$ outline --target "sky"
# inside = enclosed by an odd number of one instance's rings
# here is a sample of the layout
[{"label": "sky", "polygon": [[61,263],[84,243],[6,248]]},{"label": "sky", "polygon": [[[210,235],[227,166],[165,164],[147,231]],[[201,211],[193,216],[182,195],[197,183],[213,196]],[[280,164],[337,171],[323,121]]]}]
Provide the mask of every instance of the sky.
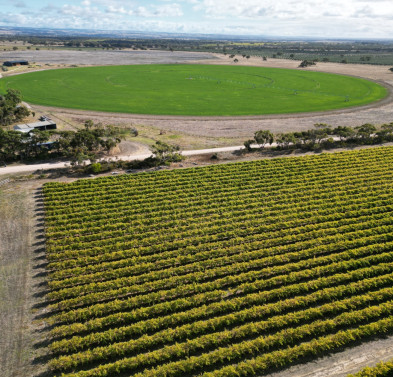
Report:
[{"label": "sky", "polygon": [[295,37],[300,36],[321,38],[393,38],[393,1],[379,0],[210,0],[55,0],[0,0],[0,26],[59,28],[159,32],[272,36]]}]

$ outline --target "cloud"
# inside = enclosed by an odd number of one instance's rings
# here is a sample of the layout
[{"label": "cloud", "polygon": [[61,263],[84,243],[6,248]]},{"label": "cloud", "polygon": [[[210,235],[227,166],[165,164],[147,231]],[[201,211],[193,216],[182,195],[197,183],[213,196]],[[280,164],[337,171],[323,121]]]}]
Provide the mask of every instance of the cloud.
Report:
[{"label": "cloud", "polygon": [[340,17],[359,17],[370,18],[374,17],[389,18],[393,11],[393,4],[385,0],[376,1],[356,0],[348,0],[344,2],[340,2],[336,0],[317,0],[313,1],[309,0],[305,0],[301,2],[292,0],[283,0],[279,1],[273,0],[247,0],[243,1],[233,0],[200,0],[193,8],[204,13],[206,17],[220,19],[230,17],[260,19],[267,17],[271,19],[279,19],[296,17],[299,19],[309,19],[313,17],[322,17],[327,14],[336,14]]},{"label": "cloud", "polygon": [[129,0],[54,0],[39,11],[31,4],[35,1],[17,0],[13,3],[0,0],[1,6],[0,17],[0,25],[43,27],[75,28],[147,31],[196,33],[239,34],[291,36],[352,37],[390,37],[393,17],[393,2],[384,0],[304,0],[300,2],[296,0]]},{"label": "cloud", "polygon": [[149,6],[151,7],[140,6],[129,8],[128,9],[122,6],[109,5],[106,9],[106,13],[122,15],[126,15],[140,17],[148,18],[153,17],[179,17],[183,16],[183,12],[181,6],[176,3],[167,4],[158,6]]},{"label": "cloud", "polygon": [[19,8],[25,8],[28,6],[24,3],[26,2],[20,1],[16,2],[14,5],[14,7]]},{"label": "cloud", "polygon": [[161,6],[157,6],[155,10],[154,11],[155,16],[164,17],[179,17],[183,16],[182,6],[176,3],[173,3],[165,5]]},{"label": "cloud", "polygon": [[115,14],[129,14],[129,10],[128,12],[124,7],[118,7],[110,5],[109,5],[106,10],[106,13]]},{"label": "cloud", "polygon": [[0,24],[8,25],[10,26],[17,25],[21,25],[25,24],[28,19],[27,17],[21,14],[8,13],[4,13],[0,12]]}]

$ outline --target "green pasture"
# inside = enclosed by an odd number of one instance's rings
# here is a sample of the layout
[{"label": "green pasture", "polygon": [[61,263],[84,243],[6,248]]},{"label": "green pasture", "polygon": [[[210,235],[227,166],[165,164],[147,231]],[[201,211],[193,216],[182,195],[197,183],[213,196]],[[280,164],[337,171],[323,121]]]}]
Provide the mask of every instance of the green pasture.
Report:
[{"label": "green pasture", "polygon": [[384,98],[387,94],[386,88],[367,80],[352,77],[308,71],[257,67],[210,65],[141,65],[93,67],[50,70],[7,77],[0,80],[0,92],[4,93],[8,87],[20,90],[25,101],[34,104],[78,109],[141,114],[221,116],[294,113],[337,109],[362,105]]}]

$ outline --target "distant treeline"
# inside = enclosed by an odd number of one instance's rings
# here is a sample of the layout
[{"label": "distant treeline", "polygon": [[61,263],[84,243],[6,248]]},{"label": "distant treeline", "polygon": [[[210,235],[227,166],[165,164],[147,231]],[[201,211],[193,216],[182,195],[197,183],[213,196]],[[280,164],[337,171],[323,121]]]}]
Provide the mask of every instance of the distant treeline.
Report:
[{"label": "distant treeline", "polygon": [[138,50],[153,49],[166,50],[212,52],[238,56],[258,56],[265,59],[269,58],[317,61],[347,63],[380,64],[393,65],[393,42],[389,41],[382,42],[370,41],[355,42],[307,41],[286,41],[240,40],[190,39],[182,39],[174,38],[170,39],[154,38],[102,38],[78,37],[16,36],[1,36],[0,41],[21,41],[26,44],[38,46],[76,48],[115,49],[131,49]]}]

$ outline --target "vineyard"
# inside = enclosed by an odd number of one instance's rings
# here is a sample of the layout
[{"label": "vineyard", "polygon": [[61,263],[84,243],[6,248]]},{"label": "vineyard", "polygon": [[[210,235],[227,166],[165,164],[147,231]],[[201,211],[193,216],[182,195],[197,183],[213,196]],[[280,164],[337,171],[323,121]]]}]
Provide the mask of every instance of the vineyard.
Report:
[{"label": "vineyard", "polygon": [[198,168],[135,174],[64,183],[49,183],[44,186],[45,221],[51,309],[50,366],[55,375],[67,377],[134,376],[260,376],[277,369],[393,332],[393,148],[381,147],[348,152],[217,165]]},{"label": "vineyard", "polygon": [[387,362],[382,362],[378,364],[374,367],[373,368],[367,367],[360,371],[354,375],[349,375],[346,377],[388,377],[392,375],[393,371],[393,360],[391,360]]}]

